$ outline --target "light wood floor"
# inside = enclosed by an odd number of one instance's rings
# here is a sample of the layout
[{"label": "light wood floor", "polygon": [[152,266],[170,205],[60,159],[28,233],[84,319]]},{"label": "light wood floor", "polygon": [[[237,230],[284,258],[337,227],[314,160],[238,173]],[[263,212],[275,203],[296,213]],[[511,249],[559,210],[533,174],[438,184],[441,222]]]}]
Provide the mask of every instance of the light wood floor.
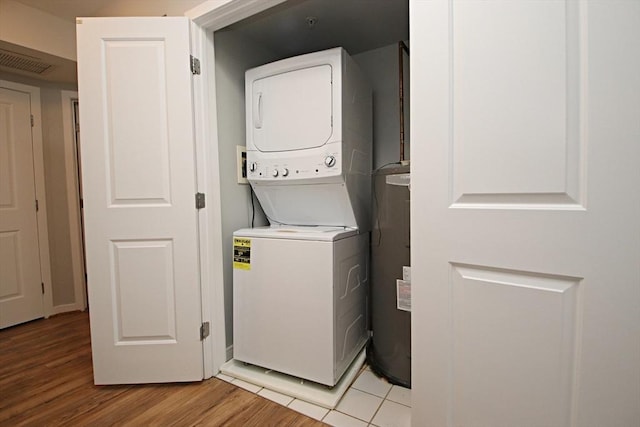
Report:
[{"label": "light wood floor", "polygon": [[88,314],[79,312],[56,316],[5,329],[0,331],[0,426],[35,426],[56,425],[73,426],[77,425],[98,426],[126,425],[133,426],[189,426],[193,425],[212,426],[323,426],[324,424],[256,395],[215,378],[198,383],[114,386],[93,386]]}]

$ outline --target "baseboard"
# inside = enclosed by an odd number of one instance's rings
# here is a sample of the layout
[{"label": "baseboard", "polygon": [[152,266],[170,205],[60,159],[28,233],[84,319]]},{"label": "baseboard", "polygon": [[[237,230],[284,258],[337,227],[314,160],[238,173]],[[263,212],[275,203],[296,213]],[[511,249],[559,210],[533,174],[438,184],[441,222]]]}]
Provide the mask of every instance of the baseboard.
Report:
[{"label": "baseboard", "polygon": [[76,303],[71,303],[73,304],[66,304],[54,306],[52,307],[52,311],[49,315],[54,315],[68,312],[77,311],[83,311],[81,305]]}]

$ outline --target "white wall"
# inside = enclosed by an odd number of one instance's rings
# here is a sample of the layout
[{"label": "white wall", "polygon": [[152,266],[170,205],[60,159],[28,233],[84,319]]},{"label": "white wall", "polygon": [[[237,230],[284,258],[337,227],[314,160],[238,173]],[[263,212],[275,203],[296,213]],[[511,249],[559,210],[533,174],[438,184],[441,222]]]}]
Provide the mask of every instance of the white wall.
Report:
[{"label": "white wall", "polygon": [[106,6],[98,10],[96,16],[165,16],[183,16],[186,11],[204,2],[206,0],[137,0],[133,1],[129,0],[110,0]]},{"label": "white wall", "polygon": [[0,0],[0,40],[67,59],[76,61],[75,23],[67,21],[41,11],[11,0]]},{"label": "white wall", "polygon": [[[216,63],[215,73],[216,79],[217,112],[218,130],[218,145],[220,164],[220,191],[222,214],[222,234],[225,250],[223,254],[224,272],[225,312],[227,347],[231,345],[233,340],[232,307],[232,233],[241,228],[251,227],[251,210],[250,187],[236,182],[236,145],[245,146],[245,127],[244,72],[248,69],[276,59],[274,54],[239,36],[235,33],[227,31],[218,31],[214,36]],[[256,199],[255,227],[267,223]]]}]

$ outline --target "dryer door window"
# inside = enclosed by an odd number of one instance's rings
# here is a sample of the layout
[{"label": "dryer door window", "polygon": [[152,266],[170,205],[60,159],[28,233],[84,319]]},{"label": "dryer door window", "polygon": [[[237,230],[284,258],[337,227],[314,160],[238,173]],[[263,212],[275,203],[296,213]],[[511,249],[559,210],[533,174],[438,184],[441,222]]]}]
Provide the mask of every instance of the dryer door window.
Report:
[{"label": "dryer door window", "polygon": [[250,122],[255,146],[259,151],[268,152],[300,150],[323,146],[332,136],[332,67],[328,65],[321,65],[287,72],[267,77],[254,81],[252,88],[252,107],[248,110],[251,114]]}]

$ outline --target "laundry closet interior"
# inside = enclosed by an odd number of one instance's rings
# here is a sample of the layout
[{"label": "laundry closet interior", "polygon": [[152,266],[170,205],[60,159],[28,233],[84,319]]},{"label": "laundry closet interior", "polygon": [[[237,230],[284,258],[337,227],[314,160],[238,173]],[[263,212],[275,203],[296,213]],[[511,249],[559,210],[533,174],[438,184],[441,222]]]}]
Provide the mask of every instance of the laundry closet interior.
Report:
[{"label": "laundry closet interior", "polygon": [[[251,167],[247,162],[246,151],[248,135],[247,113],[251,108],[244,101],[252,98],[245,93],[245,70],[289,58],[340,47],[352,58],[370,87],[372,97],[370,158],[372,175],[375,170],[394,170],[403,159],[404,167],[396,172],[408,175],[410,137],[409,130],[409,61],[408,2],[383,0],[367,1],[308,0],[304,1],[288,1],[214,32],[213,39],[215,50],[215,83],[215,90],[220,189],[221,221],[222,225],[225,313],[227,360],[234,357],[234,321],[233,317],[234,275],[234,232],[269,225],[268,220],[257,198],[244,178]],[[366,251],[369,259],[369,236],[372,245],[379,245],[381,240],[376,217],[382,193],[376,194],[376,186],[386,187],[384,179],[369,181],[372,191],[369,213],[370,226],[360,231],[367,236]],[[409,312],[403,311],[404,322],[406,341],[409,336]],[[408,256],[408,230],[396,233],[407,237],[401,243]],[[404,378],[392,378],[397,383],[409,386],[409,374],[405,372]],[[388,285],[393,291],[389,304],[395,307],[395,279]],[[408,213],[408,203],[397,201],[397,210]],[[371,318],[373,308],[368,294],[366,316]],[[386,263],[385,254],[375,257],[376,263]],[[296,290],[292,290],[281,298],[296,298]],[[408,228],[408,218],[394,216]],[[405,355],[404,370],[409,369],[410,358]],[[397,279],[403,279],[401,265]],[[365,268],[371,270],[370,259]],[[405,351],[411,353],[407,341]]]}]

